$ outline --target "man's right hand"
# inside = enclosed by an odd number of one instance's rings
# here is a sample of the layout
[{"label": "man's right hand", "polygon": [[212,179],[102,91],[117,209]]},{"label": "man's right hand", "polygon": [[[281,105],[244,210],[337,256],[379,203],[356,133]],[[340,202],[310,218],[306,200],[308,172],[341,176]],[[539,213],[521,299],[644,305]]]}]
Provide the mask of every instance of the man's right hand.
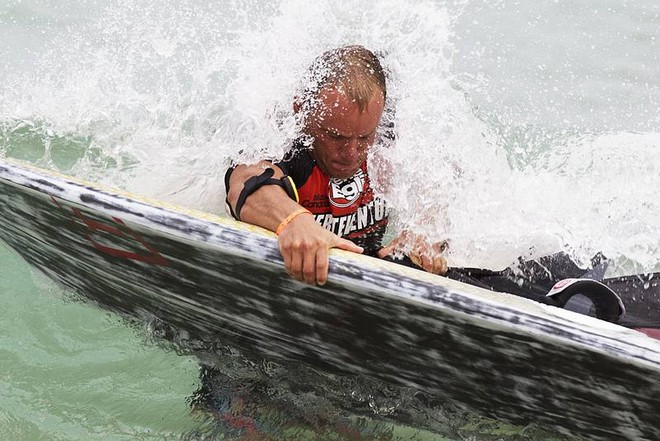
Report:
[{"label": "man's right hand", "polygon": [[311,214],[305,213],[297,216],[288,223],[280,233],[279,238],[279,247],[288,273],[297,280],[313,285],[324,285],[327,280],[329,262],[328,249],[337,248],[357,253],[363,253],[363,248],[334,234],[317,223]]}]

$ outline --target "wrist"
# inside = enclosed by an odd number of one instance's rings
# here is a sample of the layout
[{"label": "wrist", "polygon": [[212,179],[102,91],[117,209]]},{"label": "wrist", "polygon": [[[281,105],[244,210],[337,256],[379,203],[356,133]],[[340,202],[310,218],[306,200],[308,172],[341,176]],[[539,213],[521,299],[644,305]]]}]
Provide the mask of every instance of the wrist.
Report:
[{"label": "wrist", "polygon": [[305,214],[313,214],[305,208],[299,208],[290,214],[280,222],[275,231],[275,233],[279,236],[288,224],[300,215]]}]

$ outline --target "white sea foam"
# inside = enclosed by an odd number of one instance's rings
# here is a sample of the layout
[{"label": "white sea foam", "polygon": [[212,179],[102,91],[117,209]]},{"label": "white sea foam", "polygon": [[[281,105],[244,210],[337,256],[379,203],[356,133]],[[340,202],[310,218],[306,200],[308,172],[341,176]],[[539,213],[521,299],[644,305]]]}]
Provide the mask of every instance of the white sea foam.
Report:
[{"label": "white sea foam", "polygon": [[[503,2],[481,7],[476,1],[445,5],[422,0],[401,4],[393,0],[372,3],[358,0],[223,2],[222,8],[187,0],[174,3],[117,1],[98,8],[85,22],[72,26],[59,22],[57,35],[30,69],[4,72],[0,116],[1,121],[24,121],[37,128],[40,136],[86,139],[87,151],[68,172],[193,207],[216,212],[223,212],[223,171],[231,160],[250,161],[263,157],[281,157],[297,133],[291,108],[300,76],[318,53],[335,46],[358,43],[383,53],[384,64],[390,73],[389,95],[396,108],[397,145],[374,152],[374,177],[396,212],[393,223],[396,228],[412,228],[436,240],[450,239],[452,264],[503,268],[521,254],[543,254],[565,248],[584,262],[598,250],[635,270],[657,268],[660,215],[653,193],[658,183],[658,134],[600,130],[553,131],[551,116],[534,126],[552,107],[566,120],[572,116],[560,106],[574,97],[571,83],[582,74],[563,62],[545,70],[526,70],[532,77],[521,76],[498,55],[495,66],[484,59],[506,46],[502,56],[511,55],[520,42],[493,41],[478,32],[484,25],[479,13],[490,7],[490,20],[509,10]],[[492,89],[494,81],[508,73],[521,84],[525,97],[509,82],[503,83],[518,107],[512,112],[509,99],[501,108],[494,101],[505,89]],[[598,107],[591,115],[617,111],[601,87],[591,89],[595,95],[581,98],[581,104]],[[555,94],[544,113],[530,94],[536,80],[543,81],[543,94]],[[628,88],[641,73],[639,63],[625,80]],[[658,127],[657,114],[640,123],[640,127]],[[658,85],[645,79],[650,104]],[[585,126],[585,114],[575,115],[578,126]],[[391,166],[384,169],[378,159],[386,159]],[[564,75],[559,83],[547,75]],[[43,163],[57,166],[47,156]],[[385,176],[394,184],[385,188]],[[627,116],[631,106],[621,106]]]}]

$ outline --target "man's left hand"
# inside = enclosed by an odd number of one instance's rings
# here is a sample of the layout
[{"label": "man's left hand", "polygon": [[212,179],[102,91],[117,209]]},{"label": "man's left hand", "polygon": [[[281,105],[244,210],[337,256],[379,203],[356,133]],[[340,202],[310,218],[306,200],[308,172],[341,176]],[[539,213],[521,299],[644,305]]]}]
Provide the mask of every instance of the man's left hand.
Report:
[{"label": "man's left hand", "polygon": [[401,252],[410,258],[414,264],[428,272],[435,274],[442,275],[446,274],[448,267],[447,260],[442,254],[448,245],[446,241],[431,243],[425,236],[414,234],[408,231],[404,231],[396,238],[378,252],[378,257],[383,258],[389,255]]}]

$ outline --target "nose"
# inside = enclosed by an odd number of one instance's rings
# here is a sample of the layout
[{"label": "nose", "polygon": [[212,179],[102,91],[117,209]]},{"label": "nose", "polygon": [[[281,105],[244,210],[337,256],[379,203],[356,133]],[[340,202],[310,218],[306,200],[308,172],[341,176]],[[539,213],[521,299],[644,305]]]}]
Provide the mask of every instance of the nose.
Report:
[{"label": "nose", "polygon": [[343,150],[344,158],[351,161],[351,162],[355,161],[359,158],[360,154],[361,147],[360,145],[360,141],[358,137],[351,137],[346,140],[345,147]]}]

